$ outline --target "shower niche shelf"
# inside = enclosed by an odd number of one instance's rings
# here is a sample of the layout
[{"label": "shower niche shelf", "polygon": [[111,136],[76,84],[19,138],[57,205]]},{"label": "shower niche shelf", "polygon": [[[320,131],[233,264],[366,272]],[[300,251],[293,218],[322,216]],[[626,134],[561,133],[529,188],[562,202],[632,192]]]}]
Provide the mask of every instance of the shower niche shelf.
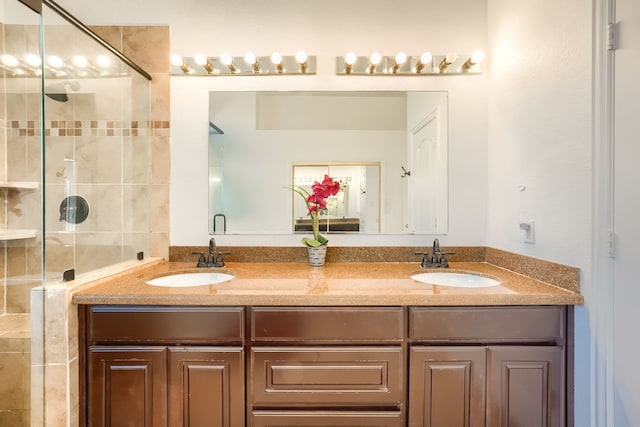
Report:
[{"label": "shower niche shelf", "polygon": [[[30,190],[37,189],[39,185],[39,182],[25,181],[0,181],[0,194],[4,199],[5,203],[8,203],[9,190]],[[33,238],[37,236],[37,229],[6,229],[0,228],[0,241],[28,239]]]},{"label": "shower niche shelf", "polygon": [[22,190],[37,189],[39,185],[38,182],[24,181],[0,181],[0,189],[3,190],[11,190],[9,189]]}]

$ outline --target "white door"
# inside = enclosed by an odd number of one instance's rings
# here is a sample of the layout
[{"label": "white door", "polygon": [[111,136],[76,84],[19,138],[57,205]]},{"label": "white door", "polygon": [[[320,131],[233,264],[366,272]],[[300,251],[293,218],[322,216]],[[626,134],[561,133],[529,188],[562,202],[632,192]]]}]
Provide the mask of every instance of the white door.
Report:
[{"label": "white door", "polygon": [[439,234],[447,231],[447,168],[442,166],[447,164],[447,149],[441,137],[441,117],[440,108],[436,108],[411,129],[408,149],[409,169],[410,174],[405,177],[407,181],[407,231],[411,233],[426,233]]},{"label": "white door", "polygon": [[640,425],[640,334],[638,330],[640,323],[640,271],[638,267],[640,258],[640,0],[616,0],[616,19],[619,28],[618,47],[615,52],[615,80],[614,195],[614,224],[615,244],[613,298],[613,364],[614,376],[613,387],[614,427],[636,427]]}]

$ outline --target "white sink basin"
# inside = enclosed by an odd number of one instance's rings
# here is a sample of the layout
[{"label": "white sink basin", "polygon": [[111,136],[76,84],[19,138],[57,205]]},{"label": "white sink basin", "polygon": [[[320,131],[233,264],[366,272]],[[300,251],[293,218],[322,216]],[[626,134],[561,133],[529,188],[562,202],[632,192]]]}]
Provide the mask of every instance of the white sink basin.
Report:
[{"label": "white sink basin", "polygon": [[410,278],[419,282],[428,284],[446,286],[472,288],[476,288],[496,286],[500,285],[499,281],[491,278],[470,273],[463,273],[431,272],[427,272],[411,275]]},{"label": "white sink basin", "polygon": [[235,277],[230,274],[218,272],[204,272],[200,273],[186,273],[164,276],[147,281],[146,283],[153,286],[170,287],[180,287],[201,286],[217,284],[233,279]]}]

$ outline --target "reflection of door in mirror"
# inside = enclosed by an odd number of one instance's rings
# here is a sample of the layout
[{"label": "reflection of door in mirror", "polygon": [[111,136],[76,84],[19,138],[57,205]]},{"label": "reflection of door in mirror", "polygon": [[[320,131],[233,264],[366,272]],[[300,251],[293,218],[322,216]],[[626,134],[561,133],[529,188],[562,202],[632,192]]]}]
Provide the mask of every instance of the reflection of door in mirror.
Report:
[{"label": "reflection of door in mirror", "polygon": [[446,106],[441,103],[424,105],[423,116],[417,115],[414,119],[414,124],[410,123],[407,142],[407,155],[410,174],[405,176],[406,188],[406,227],[408,232],[417,234],[426,233],[446,233],[448,227],[447,214],[448,194],[447,170],[438,166],[447,163],[447,146],[442,142],[446,140],[446,131],[445,120],[443,116]]},{"label": "reflection of door in mirror", "polygon": [[[325,232],[353,232],[376,233],[380,232],[380,162],[327,162],[323,163],[311,162],[296,162],[293,166],[293,185],[298,186],[309,192],[313,183],[322,181],[325,174],[339,181],[341,185],[340,193],[327,199],[327,209],[320,216],[320,231]],[[304,200],[293,192],[293,232],[311,232],[311,223]]]}]

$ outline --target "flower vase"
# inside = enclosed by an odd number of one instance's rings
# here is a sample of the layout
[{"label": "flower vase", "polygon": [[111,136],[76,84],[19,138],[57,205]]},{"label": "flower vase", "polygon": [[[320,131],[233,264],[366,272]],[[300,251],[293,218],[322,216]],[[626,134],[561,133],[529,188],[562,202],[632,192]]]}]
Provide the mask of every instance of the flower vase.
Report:
[{"label": "flower vase", "polygon": [[307,247],[308,251],[309,262],[311,266],[323,266],[325,263],[326,254],[327,248],[327,244],[314,247],[309,246]]}]

